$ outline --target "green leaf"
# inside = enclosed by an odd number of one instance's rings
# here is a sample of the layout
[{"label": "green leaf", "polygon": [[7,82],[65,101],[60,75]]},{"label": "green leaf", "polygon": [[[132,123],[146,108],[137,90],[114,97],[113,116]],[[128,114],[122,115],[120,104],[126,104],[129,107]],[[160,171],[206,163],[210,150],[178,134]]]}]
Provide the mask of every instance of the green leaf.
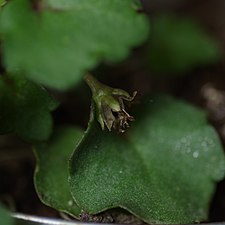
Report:
[{"label": "green leaf", "polygon": [[35,146],[35,150],[37,161],[35,176],[35,187],[40,199],[46,204],[56,209],[67,213],[78,218],[81,212],[80,208],[76,204],[71,196],[68,181],[68,161],[71,154],[73,150],[82,136],[83,132],[79,129],[74,127],[64,127],[56,131],[53,136],[47,143],[43,143]]},{"label": "green leaf", "polygon": [[[49,7],[49,6],[56,9],[67,9],[76,8],[81,6],[81,4],[85,4],[85,6],[94,8],[95,6],[92,5],[97,4],[98,4],[98,7],[102,7],[101,5],[106,3],[108,5],[107,1],[103,2],[105,1],[94,0],[88,1],[86,0],[86,2],[81,0],[42,0],[42,4]],[[131,6],[135,7],[135,9],[137,9],[141,8],[141,4],[140,0],[126,0],[126,1],[125,5],[130,7]],[[127,2],[130,2],[129,5],[127,5]],[[117,4],[121,4],[121,3],[115,3]],[[103,7],[105,7],[104,5]]]},{"label": "green leaf", "polygon": [[221,145],[217,135],[213,128],[207,124],[206,115],[200,110],[185,103],[166,96],[159,96],[146,101],[136,112],[136,120],[128,131],[123,135],[101,130],[96,121],[91,121],[87,132],[82,141],[74,152],[71,160],[70,171],[70,182],[72,195],[79,206],[87,213],[95,214],[110,208],[121,207],[129,211],[149,223],[190,223],[206,219],[210,201],[215,189],[215,182],[220,180],[224,177],[225,167],[225,159]]},{"label": "green leaf", "polygon": [[39,86],[22,78],[16,77],[9,77],[4,75],[0,77],[0,134],[2,134],[10,132],[14,132],[23,138],[33,141],[39,141],[47,139],[50,135],[52,130],[53,121],[51,116],[50,111],[54,110],[59,104],[54,100],[49,95],[46,90]]},{"label": "green leaf", "polygon": [[164,15],[155,18],[153,22],[153,26],[152,35],[148,51],[149,56],[148,60],[153,71],[161,73],[175,73],[175,75],[179,73],[185,72],[196,67],[205,65],[217,62],[221,57],[221,53],[219,45],[215,40],[207,35],[200,26],[194,21],[190,19]]},{"label": "green leaf", "polygon": [[4,0],[0,0],[0,9],[1,11],[1,7],[5,5],[6,3],[6,1]]},{"label": "green leaf", "polygon": [[6,211],[6,209],[2,207],[1,203],[0,206],[0,212],[1,224],[8,225],[13,225],[14,223],[14,219],[10,216],[8,211]]},{"label": "green leaf", "polygon": [[116,62],[127,57],[131,48],[139,44],[146,39],[148,32],[148,24],[146,19],[143,15],[137,14],[133,7],[135,1],[131,0],[89,0],[59,1],[45,0],[41,9],[37,13],[33,10],[28,0],[16,0],[9,3],[5,8],[1,17],[1,27],[0,31],[3,35],[3,55],[5,65],[8,71],[23,71],[27,77],[33,80],[55,88],[65,89],[74,85],[81,80],[82,76],[89,70],[93,68],[102,61]]}]

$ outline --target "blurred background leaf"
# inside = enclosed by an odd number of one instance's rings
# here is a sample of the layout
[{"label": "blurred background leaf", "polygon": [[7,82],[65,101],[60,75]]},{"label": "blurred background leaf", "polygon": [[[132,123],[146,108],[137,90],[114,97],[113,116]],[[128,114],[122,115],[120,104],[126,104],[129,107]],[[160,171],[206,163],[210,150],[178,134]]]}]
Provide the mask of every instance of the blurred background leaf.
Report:
[{"label": "blurred background leaf", "polygon": [[218,42],[207,34],[200,25],[197,24],[193,19],[189,19],[181,16],[167,15],[159,15],[155,17],[152,23],[152,35],[150,39],[148,51],[148,61],[153,72],[164,74],[173,74],[175,75],[182,74],[195,68],[215,63],[219,61],[222,58],[220,46]]},{"label": "blurred background leaf", "polygon": [[44,88],[25,79],[20,77],[10,76],[2,75],[4,76],[0,76],[0,125],[0,134],[6,134],[4,133],[14,132],[24,139],[31,141],[39,141],[47,139],[50,135],[52,130],[53,123],[52,118],[50,112],[56,108],[58,104],[48,93]]},{"label": "blurred background leaf", "polygon": [[76,0],[64,5],[65,1],[45,1],[45,4],[37,7],[39,11],[35,12],[28,0],[18,0],[11,2],[7,5],[2,13],[0,31],[3,35],[3,61],[6,68],[9,72],[22,71],[29,78],[35,81],[54,88],[65,89],[73,86],[81,80],[82,76],[89,70],[94,69],[101,61],[113,62],[117,62],[126,58],[129,54],[131,48],[136,46],[143,42],[147,37],[148,33],[148,24],[145,16],[137,13],[132,6],[134,0],[117,0],[113,1],[109,0]]},{"label": "blurred background leaf", "polygon": [[4,0],[0,0],[0,10],[1,8],[1,7],[5,5],[6,3],[6,1]]}]

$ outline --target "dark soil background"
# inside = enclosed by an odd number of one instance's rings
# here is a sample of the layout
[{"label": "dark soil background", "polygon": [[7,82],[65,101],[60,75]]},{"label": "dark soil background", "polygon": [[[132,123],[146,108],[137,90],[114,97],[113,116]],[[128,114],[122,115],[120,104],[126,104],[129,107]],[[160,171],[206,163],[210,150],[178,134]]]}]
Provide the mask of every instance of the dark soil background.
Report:
[{"label": "dark soil background", "polygon": [[[144,95],[149,95],[155,91],[162,91],[170,93],[208,111],[209,115],[209,121],[217,130],[225,147],[225,54],[222,60],[216,64],[199,68],[195,68],[183,76],[172,78],[161,77],[154,76],[153,72],[149,69],[143,54],[147,44],[144,45],[134,50],[127,60],[114,66],[108,65],[101,65],[93,72],[102,82],[114,87],[122,88],[128,91],[138,90],[139,98]],[[35,193],[33,182],[33,175],[35,167],[35,160],[32,150],[31,145],[10,134],[8,135],[0,136],[0,175],[1,179],[0,190],[0,200],[13,211],[40,216],[55,217],[61,217],[58,212],[42,204]],[[182,14],[193,18],[200,23],[205,30],[220,43],[223,54],[225,51],[225,0],[155,0],[143,0],[143,11],[148,14],[151,19],[162,13],[169,12],[176,14]],[[79,86],[72,90],[65,93],[60,93],[51,90],[53,94],[62,104],[54,113],[55,124],[74,124],[79,125],[85,128],[88,122],[90,101],[90,91],[83,81]],[[210,215],[209,222],[216,221],[225,221],[225,180],[218,184],[216,192],[210,207]],[[119,217],[120,211],[108,212],[100,217],[87,220],[106,222],[100,218],[111,217],[114,222],[120,223],[124,222],[137,224],[139,222],[128,216]],[[2,72],[4,68],[0,66]],[[125,215],[123,211],[121,215]]]}]

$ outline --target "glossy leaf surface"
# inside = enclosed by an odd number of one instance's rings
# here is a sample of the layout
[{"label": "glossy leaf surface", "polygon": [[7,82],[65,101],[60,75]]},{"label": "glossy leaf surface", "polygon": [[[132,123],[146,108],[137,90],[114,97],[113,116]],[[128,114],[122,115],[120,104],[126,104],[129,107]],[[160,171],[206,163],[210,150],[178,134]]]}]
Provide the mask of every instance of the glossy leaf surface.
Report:
[{"label": "glossy leaf surface", "polygon": [[71,197],[68,181],[68,161],[71,154],[73,150],[82,136],[83,132],[79,129],[74,127],[63,127],[65,128],[58,129],[47,143],[40,144],[35,146],[35,152],[37,160],[37,165],[35,175],[35,184],[37,192],[41,200],[46,204],[56,209],[70,214],[78,218],[81,212],[80,209],[73,200],[72,195]]}]

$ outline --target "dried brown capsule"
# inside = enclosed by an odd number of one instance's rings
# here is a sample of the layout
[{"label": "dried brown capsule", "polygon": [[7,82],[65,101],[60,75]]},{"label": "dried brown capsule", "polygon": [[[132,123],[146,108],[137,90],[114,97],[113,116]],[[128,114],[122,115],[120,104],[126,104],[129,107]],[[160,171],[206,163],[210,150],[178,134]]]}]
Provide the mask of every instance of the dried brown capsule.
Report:
[{"label": "dried brown capsule", "polygon": [[104,130],[105,125],[107,127],[110,132],[112,128],[113,128],[117,130],[122,133],[129,127],[129,122],[134,120],[134,118],[127,113],[125,109],[124,102],[125,101],[129,101],[129,102],[133,101],[137,93],[136,91],[134,92],[132,96],[124,90],[110,87],[101,83],[92,76],[92,75],[89,74],[85,76],[85,79],[92,91],[92,95],[96,110],[97,119],[100,124],[102,129]]}]

